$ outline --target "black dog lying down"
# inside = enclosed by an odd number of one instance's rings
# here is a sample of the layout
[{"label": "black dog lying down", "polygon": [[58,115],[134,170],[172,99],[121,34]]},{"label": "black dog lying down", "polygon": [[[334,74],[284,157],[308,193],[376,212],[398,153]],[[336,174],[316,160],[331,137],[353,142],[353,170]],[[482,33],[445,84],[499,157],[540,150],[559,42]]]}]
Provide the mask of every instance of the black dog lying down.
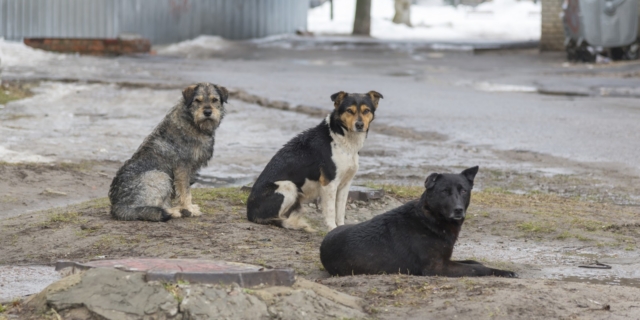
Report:
[{"label": "black dog lying down", "polygon": [[326,270],[332,275],[380,274],[384,273],[391,274],[398,273],[415,275],[459,277],[468,276],[485,276],[518,277],[514,272],[489,268],[475,261],[451,261],[452,252],[465,217],[466,210],[470,202],[470,194],[478,166],[464,170],[461,174],[431,174],[425,181],[426,190],[419,200],[415,200],[388,212],[375,217],[368,221],[353,225],[343,225],[329,232],[323,241],[320,250],[321,260]]}]

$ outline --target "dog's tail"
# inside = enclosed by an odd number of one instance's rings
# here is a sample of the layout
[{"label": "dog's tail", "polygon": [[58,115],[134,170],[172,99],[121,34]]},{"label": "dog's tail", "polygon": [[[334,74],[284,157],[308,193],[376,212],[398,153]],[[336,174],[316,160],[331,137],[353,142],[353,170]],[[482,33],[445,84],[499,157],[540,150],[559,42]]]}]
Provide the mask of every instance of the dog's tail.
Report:
[{"label": "dog's tail", "polygon": [[280,226],[287,229],[300,230],[304,230],[307,232],[315,232],[316,230],[311,227],[306,219],[300,215],[293,213],[288,218],[284,219],[280,219]]},{"label": "dog's tail", "polygon": [[118,220],[126,220],[124,221],[139,220],[157,222],[165,222],[171,219],[171,215],[164,209],[160,207],[149,206],[139,207],[128,207],[112,206],[111,211],[112,217]]}]

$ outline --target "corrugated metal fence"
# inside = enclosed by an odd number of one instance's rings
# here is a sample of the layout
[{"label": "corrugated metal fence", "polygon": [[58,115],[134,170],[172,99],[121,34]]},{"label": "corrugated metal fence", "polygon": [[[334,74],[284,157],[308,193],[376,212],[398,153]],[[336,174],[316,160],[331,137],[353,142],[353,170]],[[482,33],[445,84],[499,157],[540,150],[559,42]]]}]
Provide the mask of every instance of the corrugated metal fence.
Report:
[{"label": "corrugated metal fence", "polygon": [[170,43],[192,38],[200,34],[217,35],[230,39],[247,39],[294,32],[299,29],[306,29],[309,0],[0,0],[0,37],[12,40],[20,40],[24,38],[115,38],[123,34],[139,34],[157,44]]}]

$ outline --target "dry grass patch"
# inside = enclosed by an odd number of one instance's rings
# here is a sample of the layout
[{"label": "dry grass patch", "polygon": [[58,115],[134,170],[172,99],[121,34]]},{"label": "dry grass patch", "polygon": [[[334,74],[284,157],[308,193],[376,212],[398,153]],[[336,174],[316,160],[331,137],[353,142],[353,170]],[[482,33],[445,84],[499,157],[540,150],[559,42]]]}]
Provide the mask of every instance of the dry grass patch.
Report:
[{"label": "dry grass patch", "polygon": [[632,222],[640,220],[640,210],[635,207],[615,205],[608,203],[588,201],[574,197],[570,198],[544,193],[515,194],[502,189],[486,189],[472,194],[472,208],[481,212],[496,212],[501,216],[497,222],[515,226],[522,234],[541,236],[550,235],[559,240],[573,238],[583,241],[591,241],[593,236],[615,233],[627,235],[636,235],[640,233],[640,227],[615,228],[621,224],[627,225]]},{"label": "dry grass patch", "polygon": [[244,191],[239,188],[231,187],[226,188],[210,188],[192,189],[192,194],[194,199],[200,201],[224,201],[231,205],[240,206],[246,205],[247,199],[249,195],[249,192]]},{"label": "dry grass patch", "polygon": [[26,98],[32,96],[33,94],[31,91],[31,84],[23,84],[15,82],[4,82],[0,88],[0,104],[4,105],[9,102]]},{"label": "dry grass patch", "polygon": [[411,186],[401,185],[383,184],[379,184],[369,183],[364,186],[374,189],[382,189],[387,193],[399,199],[404,201],[417,199],[423,194],[425,190],[424,186]]}]

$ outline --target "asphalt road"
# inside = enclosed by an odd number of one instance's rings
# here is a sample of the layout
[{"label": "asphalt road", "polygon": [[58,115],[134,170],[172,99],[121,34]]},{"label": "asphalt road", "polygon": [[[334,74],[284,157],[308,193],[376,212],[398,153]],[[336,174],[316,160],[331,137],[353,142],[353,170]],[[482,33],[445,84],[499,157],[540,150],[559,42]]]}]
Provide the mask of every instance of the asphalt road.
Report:
[{"label": "asphalt road", "polygon": [[[533,50],[476,54],[465,52],[428,52],[360,47],[343,50],[332,50],[330,45],[320,48],[292,48],[284,40],[274,46],[232,45],[223,52],[192,48],[189,58],[159,56],[132,58],[103,58],[69,57],[53,64],[8,68],[4,73],[10,77],[35,78],[81,79],[114,82],[138,82],[172,84],[209,81],[237,88],[272,99],[286,100],[294,105],[301,104],[331,108],[330,95],[338,91],[357,92],[376,90],[384,95],[377,117],[377,122],[421,132],[445,134],[447,143],[497,150],[523,150],[590,165],[600,165],[637,176],[640,172],[637,160],[640,156],[640,106],[637,98],[600,96],[603,86],[629,90],[640,87],[639,64],[635,62],[602,66],[566,65],[561,54],[539,54]],[[540,88],[559,91],[569,91],[572,95],[545,95],[532,92]],[[591,96],[573,96],[586,93],[596,93]]]}]

